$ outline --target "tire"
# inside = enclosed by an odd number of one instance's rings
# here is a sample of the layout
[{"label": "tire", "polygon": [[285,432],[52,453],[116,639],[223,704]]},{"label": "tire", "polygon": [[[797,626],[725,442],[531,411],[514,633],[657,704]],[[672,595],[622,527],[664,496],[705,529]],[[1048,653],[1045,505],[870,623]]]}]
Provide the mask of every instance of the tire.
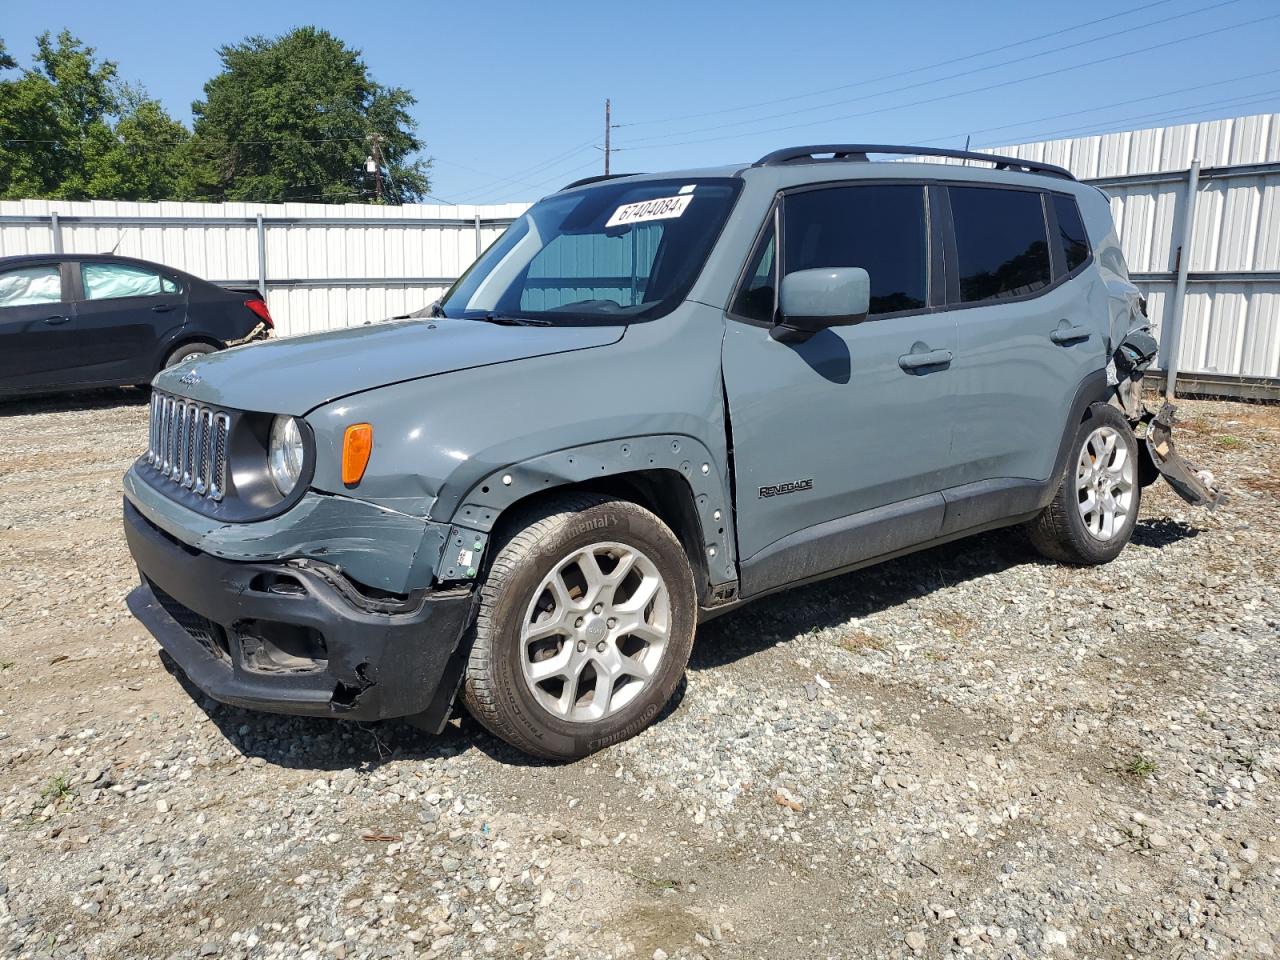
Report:
[{"label": "tire", "polygon": [[211,344],[200,342],[191,342],[179,346],[172,351],[165,360],[164,368],[168,368],[192,357],[214,353],[218,349]]},{"label": "tire", "polygon": [[[531,755],[558,760],[578,758],[635,735],[651,723],[672,696],[687,666],[696,623],[697,597],[690,563],[677,537],[655,514],[631,502],[593,494],[570,494],[543,502],[514,520],[510,536],[498,547],[482,585],[475,633],[463,684],[463,699],[470,713],[493,734]],[[594,559],[595,586],[587,578],[587,567]],[[628,619],[637,626],[634,634],[625,629]]]},{"label": "tire", "polygon": [[1029,525],[1028,532],[1033,546],[1048,559],[1076,565],[1098,565],[1114,560],[1131,537],[1141,504],[1139,445],[1128,422],[1120,412],[1104,402],[1090,405],[1086,417],[1078,427],[1060,486],[1050,504]]}]

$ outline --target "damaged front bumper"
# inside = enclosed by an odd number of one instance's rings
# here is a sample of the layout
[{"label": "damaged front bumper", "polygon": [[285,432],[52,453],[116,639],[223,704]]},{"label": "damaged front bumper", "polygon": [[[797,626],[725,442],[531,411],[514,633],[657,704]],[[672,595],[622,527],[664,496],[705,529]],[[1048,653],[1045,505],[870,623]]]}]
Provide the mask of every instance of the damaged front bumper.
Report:
[{"label": "damaged front bumper", "polygon": [[364,720],[411,717],[425,729],[439,731],[447,721],[461,672],[457,648],[474,615],[472,588],[416,591],[405,599],[378,599],[361,592],[332,566],[309,560],[264,563],[224,560],[180,543],[153,525],[126,499],[123,509],[127,544],[139,568],[142,584],[128,596],[128,606],[195,685],[217,701],[247,708],[280,713]]}]

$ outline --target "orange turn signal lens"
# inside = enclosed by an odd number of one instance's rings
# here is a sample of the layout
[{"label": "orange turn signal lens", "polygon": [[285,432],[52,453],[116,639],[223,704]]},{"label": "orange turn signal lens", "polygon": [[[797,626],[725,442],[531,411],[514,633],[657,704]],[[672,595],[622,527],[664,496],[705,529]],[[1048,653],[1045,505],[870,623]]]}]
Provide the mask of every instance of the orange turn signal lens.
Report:
[{"label": "orange turn signal lens", "polygon": [[342,465],[342,479],[345,485],[351,486],[359,483],[365,473],[373,447],[373,433],[371,423],[357,423],[347,427],[344,434]]}]

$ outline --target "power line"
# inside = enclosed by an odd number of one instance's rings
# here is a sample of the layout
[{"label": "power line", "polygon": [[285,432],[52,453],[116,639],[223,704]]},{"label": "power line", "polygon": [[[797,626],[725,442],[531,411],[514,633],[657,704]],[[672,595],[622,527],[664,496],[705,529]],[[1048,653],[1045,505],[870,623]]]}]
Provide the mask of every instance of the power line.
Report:
[{"label": "power line", "polygon": [[1173,0],[1156,0],[1129,9],[1043,34],[954,58],[877,77],[808,92],[737,106],[664,118],[635,121],[619,126],[638,126],[666,123],[717,115],[798,100],[910,75],[944,66],[948,66],[1079,30],[1173,2]]},{"label": "power line", "polygon": [[[1148,121],[1174,119],[1199,113],[1219,107],[1240,106],[1272,100],[1280,98],[1280,87],[1271,90],[1230,98],[1161,111],[1108,120],[1103,123],[1102,127],[1126,126],[1138,121]],[[1103,132],[1097,125],[1084,125],[1050,131],[1043,131],[1025,135],[1024,142],[1031,142],[1056,137],[1085,136]],[[1002,144],[988,144],[978,149],[988,149]]]},{"label": "power line", "polygon": [[[463,200],[504,184],[517,184],[535,189],[541,185],[513,177],[500,177],[451,161],[442,161],[448,164],[491,178],[489,181],[459,195],[459,199]],[[596,137],[592,138],[576,146],[563,151],[540,163],[522,170],[521,176],[526,177],[550,168],[557,163],[570,158],[594,145]]]},{"label": "power line", "polygon": [[583,172],[590,168],[596,167],[598,159],[594,157],[585,163],[568,170],[562,171],[536,184],[529,185],[535,190],[539,190],[552,183],[561,182],[566,182],[576,174]]},{"label": "power line", "polygon": [[[656,149],[746,138],[868,116],[948,100],[1053,76],[1079,69],[1133,56],[1131,49],[1122,52],[1023,77],[1015,78],[965,90],[859,112],[752,131],[662,144],[652,144],[635,147],[615,147],[614,151]],[[1144,46],[1144,53],[1250,26],[1280,18],[1278,13],[1169,40]]]},{"label": "power line", "polygon": [[[269,139],[252,139],[221,141],[223,145],[231,146],[248,145],[271,145],[290,146],[302,144],[349,143],[368,143],[370,135],[366,134],[358,137],[332,137],[310,138],[286,136]],[[504,184],[517,184],[536,189],[543,184],[534,184],[516,177],[501,177],[456,161],[433,156],[429,158],[431,162],[457,167],[492,179],[477,190],[469,191],[464,197]],[[96,141],[94,137],[74,138],[4,138],[2,142],[8,145],[23,145],[42,144],[68,147]],[[592,146],[596,138],[592,138],[523,170],[524,176],[547,169],[562,159],[566,159]],[[188,141],[167,138],[145,140],[131,139],[129,145],[155,148],[176,147]],[[444,203],[452,203],[437,197],[432,198]],[[258,202],[278,202],[274,201],[253,201]]]},{"label": "power line", "polygon": [[1112,101],[1105,105],[1097,106],[984,128],[973,129],[944,136],[921,140],[913,140],[915,144],[924,145],[942,142],[976,134],[1022,127],[1051,120],[1108,110],[1113,108],[1175,95],[1277,74],[1280,69],[1275,69],[1199,84],[1122,101]]},{"label": "power line", "polygon": [[[925,87],[1017,64],[1096,43],[1099,38],[1088,38],[1060,46],[1014,58],[876,92],[817,105],[718,124],[708,127],[637,138],[634,142],[645,142],[762,122],[830,108]],[[1220,0],[1216,4],[1138,24],[1109,34],[1105,39],[1110,39],[1164,24],[1186,17],[1206,13],[1237,3],[1242,0]],[[925,67],[910,72],[933,68]],[[869,80],[860,83],[876,82]]]}]

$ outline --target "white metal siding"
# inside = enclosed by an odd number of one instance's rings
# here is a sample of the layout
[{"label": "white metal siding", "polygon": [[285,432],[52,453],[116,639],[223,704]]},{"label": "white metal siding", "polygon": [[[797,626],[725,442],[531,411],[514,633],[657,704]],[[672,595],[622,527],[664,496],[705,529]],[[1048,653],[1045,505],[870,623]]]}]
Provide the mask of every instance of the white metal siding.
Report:
[{"label": "white metal siding", "polygon": [[[1084,180],[1186,171],[1194,157],[1206,168],[1280,162],[1280,114],[1266,114],[1162,128],[991,148],[991,152],[1058,164]],[[1273,280],[1209,279],[1188,283],[1179,358],[1182,371],[1247,376],[1280,377],[1280,286]],[[1280,271],[1280,173],[1270,172],[1255,176],[1202,180],[1197,192],[1195,223],[1189,263],[1191,273]],[[1169,183],[1106,187],[1125,257],[1132,274],[1175,272],[1186,182]],[[1157,327],[1165,327],[1172,304],[1172,279],[1138,282],[1148,297],[1150,311]]]}]

